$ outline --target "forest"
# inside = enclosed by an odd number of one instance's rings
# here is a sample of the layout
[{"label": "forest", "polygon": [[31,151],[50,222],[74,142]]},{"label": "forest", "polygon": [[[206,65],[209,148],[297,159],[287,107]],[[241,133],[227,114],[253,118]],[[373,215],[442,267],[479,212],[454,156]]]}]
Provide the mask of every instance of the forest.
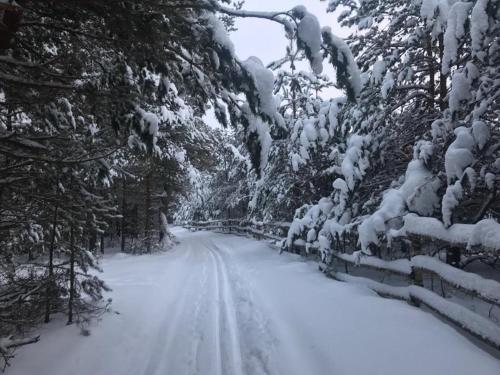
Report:
[{"label": "forest", "polygon": [[[40,340],[39,328],[55,319],[79,326],[83,335],[90,335],[91,322],[113,311],[113,287],[105,279],[106,269],[100,260],[110,252],[121,252],[136,258],[169,251],[180,243],[170,228],[181,226],[193,228],[256,227],[270,235],[281,252],[297,253],[319,264],[322,271],[343,282],[355,276],[334,273],[345,267],[407,261],[441,276],[456,287],[471,289],[485,301],[472,309],[496,328],[486,340],[500,351],[500,276],[500,3],[495,0],[328,0],[327,11],[336,16],[338,25],[324,25],[304,6],[291,3],[289,8],[272,11],[248,10],[243,0],[0,0],[0,370],[9,368],[17,350]],[[287,46],[280,59],[266,65],[257,56],[241,60],[230,38],[240,18],[253,18],[279,24]],[[346,39],[337,36],[335,27],[344,27],[352,34]],[[328,76],[326,67],[333,67],[336,76]],[[207,112],[218,121],[216,125],[207,120]],[[459,319],[467,332],[470,324]],[[246,370],[241,373],[272,373]],[[398,281],[387,287],[401,287]]]}]

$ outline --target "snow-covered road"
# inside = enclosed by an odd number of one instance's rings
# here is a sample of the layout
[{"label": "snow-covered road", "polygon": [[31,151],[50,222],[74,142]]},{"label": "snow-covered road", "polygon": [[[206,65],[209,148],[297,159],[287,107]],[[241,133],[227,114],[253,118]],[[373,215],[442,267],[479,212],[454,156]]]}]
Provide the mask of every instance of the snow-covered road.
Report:
[{"label": "snow-covered road", "polygon": [[314,264],[305,262],[297,256],[286,254],[280,255],[264,243],[244,238],[207,232],[192,233],[181,229],[175,229],[181,243],[168,253],[140,257],[117,254],[104,259],[104,278],[113,289],[114,307],[121,314],[108,314],[94,327],[90,337],[79,336],[77,328],[54,323],[43,329],[41,342],[19,350],[8,375],[200,375],[278,374],[291,375],[347,374],[492,375],[500,375],[500,362],[476,347],[458,333],[429,314],[404,303],[381,298],[360,287],[329,280],[316,270]]}]

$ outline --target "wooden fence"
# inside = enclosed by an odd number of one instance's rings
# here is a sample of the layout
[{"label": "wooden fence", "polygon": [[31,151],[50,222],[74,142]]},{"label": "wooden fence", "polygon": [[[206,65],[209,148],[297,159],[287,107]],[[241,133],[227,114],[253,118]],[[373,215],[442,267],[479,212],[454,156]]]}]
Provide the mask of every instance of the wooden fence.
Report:
[{"label": "wooden fence", "polygon": [[[500,352],[500,326],[489,318],[493,309],[500,309],[500,283],[490,279],[486,279],[477,274],[464,271],[446,264],[435,257],[420,255],[409,258],[388,261],[376,257],[362,255],[359,251],[352,254],[329,251],[330,259],[327,263],[321,262],[318,248],[313,245],[306,246],[306,241],[299,239],[294,241],[291,249],[287,249],[285,240],[290,223],[266,223],[235,219],[185,223],[186,227],[196,230],[208,230],[228,233],[249,235],[255,238],[274,241],[279,244],[282,250],[297,252],[318,259],[320,268],[328,277],[344,282],[359,284],[369,288],[384,297],[400,299],[417,306],[425,306],[441,317],[493,348]],[[489,309],[489,316],[484,316],[459,303],[453,302],[445,296],[443,285],[482,301]],[[390,285],[384,277],[381,282],[369,277],[354,276],[350,272],[359,268],[395,276],[402,285]],[[441,285],[441,295],[434,291],[434,285]]]}]

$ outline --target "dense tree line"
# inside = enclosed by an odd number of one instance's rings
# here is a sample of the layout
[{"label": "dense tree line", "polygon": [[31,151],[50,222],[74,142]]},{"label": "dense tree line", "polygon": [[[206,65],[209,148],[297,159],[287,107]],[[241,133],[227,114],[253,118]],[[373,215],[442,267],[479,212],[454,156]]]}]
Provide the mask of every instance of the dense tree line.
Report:
[{"label": "dense tree line", "polygon": [[[68,323],[81,322],[85,334],[88,319],[106,310],[109,302],[102,299],[108,288],[97,276],[100,269],[96,256],[112,243],[123,251],[150,252],[170,244],[170,236],[166,225],[174,210],[197,213],[179,204],[179,198],[194,183],[204,190],[224,186],[233,204],[225,208],[227,215],[246,210],[247,202],[241,195],[249,196],[262,177],[269,164],[271,143],[276,134],[285,132],[287,125],[274,99],[272,74],[257,57],[240,62],[226,32],[234,28],[234,17],[259,17],[283,24],[286,34],[318,75],[322,71],[321,45],[329,50],[344,88],[354,97],[357,89],[350,76],[354,67],[352,56],[343,42],[330,36],[322,38],[318,20],[302,5],[285,12],[247,12],[241,10],[242,2],[226,0],[126,0],[96,1],[0,0],[0,356],[6,366],[14,347],[37,340],[28,334],[40,321],[48,322],[54,314],[66,314]],[[209,128],[201,119],[208,108],[213,108],[221,123],[235,127],[236,140],[226,133]],[[199,204],[207,204],[201,194]]]},{"label": "dense tree line", "polygon": [[[326,261],[331,251],[361,251],[360,255],[374,255],[390,258],[411,256],[410,250],[433,254],[440,249],[468,250],[461,266],[478,259],[497,267],[499,245],[492,240],[499,229],[500,205],[498,186],[500,167],[499,86],[500,30],[498,2],[485,0],[467,2],[439,0],[405,1],[386,1],[370,0],[361,2],[330,0],[329,11],[341,10],[338,22],[355,30],[348,42],[360,72],[357,81],[354,69],[347,75],[358,91],[347,91],[347,97],[331,99],[316,95],[316,90],[326,84],[321,75],[306,73],[294,68],[301,55],[289,49],[283,59],[273,65],[276,94],[280,93],[280,108],[287,126],[275,130],[267,164],[263,176],[247,175],[244,188],[233,189],[243,193],[238,199],[247,203],[247,209],[236,213],[244,218],[269,221],[288,221],[292,224],[285,246],[293,247],[294,240],[301,238],[319,247]],[[214,206],[205,212],[205,219],[226,218],[226,202],[214,202]],[[244,150],[233,156],[233,176],[242,171]],[[424,240],[425,246],[410,246],[417,236]],[[216,176],[212,178],[217,187],[204,193],[209,198],[219,187]],[[323,46],[322,53],[335,59],[339,58]],[[328,29],[323,29],[323,39],[329,40]],[[337,86],[345,81],[345,76],[336,79]],[[453,224],[464,224],[459,231]]]},{"label": "dense tree line", "polygon": [[[98,277],[97,254],[110,244],[126,251],[141,253],[168,247],[171,240],[166,223],[174,216],[179,220],[204,220],[226,218],[292,222],[286,246],[292,247],[298,237],[318,246],[327,261],[331,252],[359,249],[365,254],[394,258],[408,255],[409,244],[415,236],[428,236],[448,245],[459,241],[447,230],[455,224],[465,224],[471,235],[466,240],[470,255],[494,265],[498,260],[498,245],[487,241],[499,226],[498,176],[500,172],[499,88],[500,76],[499,6],[494,0],[459,1],[437,0],[350,1],[330,0],[329,10],[343,10],[338,21],[355,31],[346,45],[301,5],[284,12],[245,12],[240,1],[115,0],[103,1],[0,0],[0,247],[0,355],[6,364],[14,347],[37,339],[26,333],[55,314],[66,314],[68,323],[84,323],[108,307],[103,294],[108,288]],[[234,17],[260,17],[281,24],[289,44],[283,58],[267,67],[256,57],[240,61],[226,32],[234,28]],[[212,129],[201,118],[211,108],[225,129]],[[345,97],[325,98],[324,89],[334,86],[344,91]],[[337,67],[335,81],[322,74],[325,61]],[[420,251],[436,252],[432,245]]]},{"label": "dense tree line", "polygon": [[[0,56],[0,259],[0,336],[13,338],[3,340],[0,350],[6,362],[25,331],[41,321],[48,322],[53,314],[66,312],[68,322],[85,323],[90,316],[98,314],[108,306],[102,292],[108,289],[90,268],[100,269],[94,255],[103,250],[105,238],[121,235],[122,250],[152,251],[158,242],[161,214],[165,215],[170,196],[179,189],[184,171],[191,162],[197,165],[209,149],[204,146],[206,135],[199,117],[205,106],[225,86],[214,79],[202,82],[204,76],[216,77],[212,56],[221,48],[213,39],[214,26],[201,8],[173,1],[123,2],[18,1],[1,3],[4,18],[18,15],[11,31],[2,29],[2,48]],[[193,33],[190,28],[193,16],[201,18],[198,33]]]}]

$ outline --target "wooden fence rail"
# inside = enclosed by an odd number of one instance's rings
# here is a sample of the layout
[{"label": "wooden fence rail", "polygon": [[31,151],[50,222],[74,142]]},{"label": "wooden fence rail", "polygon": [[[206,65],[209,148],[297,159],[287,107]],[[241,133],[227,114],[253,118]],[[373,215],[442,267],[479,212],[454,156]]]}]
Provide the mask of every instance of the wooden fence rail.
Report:
[{"label": "wooden fence rail", "polygon": [[[331,260],[328,264],[320,262],[320,268],[327,276],[340,281],[362,285],[369,288],[384,297],[394,298],[407,301],[417,306],[425,306],[438,315],[500,352],[500,325],[460,304],[453,302],[429,289],[424,286],[425,277],[434,279],[464,293],[479,299],[493,308],[500,308],[500,283],[448,265],[436,258],[422,255],[416,256],[409,259],[400,259],[388,261],[376,257],[363,255],[359,252],[349,254],[330,251]],[[311,254],[319,259],[319,248],[311,245],[306,246],[304,240],[295,240],[291,250],[286,247],[286,238],[290,223],[267,223],[233,219],[186,223],[185,227],[195,230],[208,230],[239,234],[246,234],[259,239],[272,240],[279,244],[282,250]],[[395,286],[387,283],[374,280],[370,278],[349,275],[349,267],[359,267],[384,273],[396,275],[407,282],[405,286]],[[335,271],[334,265],[345,265],[345,272]]]}]

